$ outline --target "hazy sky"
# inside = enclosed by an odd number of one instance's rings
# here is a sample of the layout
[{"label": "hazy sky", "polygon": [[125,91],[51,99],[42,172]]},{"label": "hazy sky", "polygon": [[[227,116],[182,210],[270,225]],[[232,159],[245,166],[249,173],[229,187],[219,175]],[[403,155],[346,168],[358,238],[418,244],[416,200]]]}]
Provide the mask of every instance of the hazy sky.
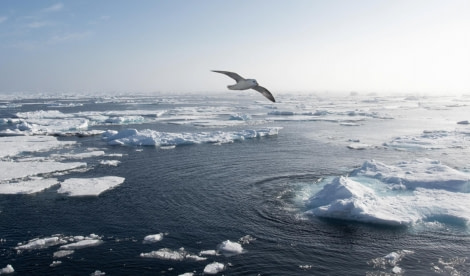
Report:
[{"label": "hazy sky", "polygon": [[470,1],[466,0],[343,0],[239,0],[149,1],[90,0],[70,1],[0,0],[0,92],[109,92],[113,91],[160,92],[224,91],[232,79],[209,71],[213,69],[235,71],[245,77],[252,77],[275,93],[328,91],[389,92],[435,92],[470,93]]}]

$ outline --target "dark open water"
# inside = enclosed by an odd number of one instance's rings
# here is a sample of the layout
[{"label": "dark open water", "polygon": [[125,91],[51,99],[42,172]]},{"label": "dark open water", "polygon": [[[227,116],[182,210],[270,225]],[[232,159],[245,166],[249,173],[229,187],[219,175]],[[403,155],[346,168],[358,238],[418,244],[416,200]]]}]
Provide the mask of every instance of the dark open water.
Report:
[{"label": "dark open water", "polygon": [[[314,185],[321,178],[346,174],[367,160],[378,159],[391,163],[423,157],[435,158],[462,169],[467,162],[467,149],[397,151],[380,145],[364,150],[350,150],[346,146],[348,138],[369,137],[371,141],[387,141],[391,137],[414,131],[418,134],[423,130],[415,127],[433,114],[442,120],[441,111],[417,109],[392,110],[394,119],[367,118],[360,126],[345,126],[332,121],[270,120],[260,125],[204,128],[188,124],[172,124],[167,121],[154,121],[132,125],[96,125],[96,129],[118,129],[133,128],[172,132],[180,132],[248,129],[268,126],[283,127],[277,136],[264,137],[220,145],[208,144],[182,145],[172,149],[144,147],[109,146],[99,136],[83,137],[62,137],[57,139],[78,141],[76,149],[96,148],[105,149],[106,153],[123,154],[117,167],[100,165],[95,158],[84,159],[92,169],[85,172],[74,172],[58,177],[60,181],[72,177],[93,177],[110,175],[126,177],[123,184],[96,197],[71,197],[56,193],[57,186],[33,195],[0,195],[0,269],[11,263],[17,275],[89,275],[99,269],[109,275],[177,275],[188,272],[201,275],[206,265],[215,261],[225,264],[227,268],[218,275],[392,275],[392,266],[374,266],[370,261],[395,251],[408,250],[415,252],[404,257],[399,263],[403,275],[470,275],[470,235],[466,226],[452,225],[442,228],[391,227],[336,220],[326,220],[304,215],[305,208],[298,196],[306,187]],[[121,102],[98,103],[93,99],[78,100],[83,106],[62,108],[50,107],[41,100],[20,100],[19,103],[34,102],[39,103],[1,109],[2,117],[7,118],[20,111],[59,110],[66,114],[87,111],[168,109],[179,107],[203,106],[209,108],[227,105],[243,112],[251,112],[254,120],[270,111],[261,104],[258,111],[252,99],[246,103],[255,109],[243,110],[244,104],[238,97],[236,104],[209,97],[205,102],[185,100],[176,104],[156,102],[153,106],[136,101],[130,104]],[[50,268],[57,246],[18,253],[14,247],[31,239],[47,237],[56,234],[68,236],[87,235],[92,233],[102,236],[102,245],[75,250],[72,255],[59,259],[63,263]],[[186,252],[197,255],[201,250],[216,249],[218,244],[226,240],[236,241],[247,235],[253,238],[249,244],[243,244],[244,252],[233,256],[208,256],[206,261],[183,260],[179,261],[140,257],[141,253],[166,248],[177,250],[183,246]],[[143,244],[143,237],[158,233],[167,233],[159,243]],[[358,107],[351,102],[350,110]],[[333,103],[331,110],[340,107]],[[417,123],[410,117],[414,113]]]}]

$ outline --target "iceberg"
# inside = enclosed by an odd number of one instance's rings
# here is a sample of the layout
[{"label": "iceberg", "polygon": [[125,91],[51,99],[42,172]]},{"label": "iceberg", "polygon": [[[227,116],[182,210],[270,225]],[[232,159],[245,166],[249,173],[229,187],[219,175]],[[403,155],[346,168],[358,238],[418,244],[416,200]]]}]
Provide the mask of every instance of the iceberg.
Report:
[{"label": "iceberg", "polygon": [[144,130],[129,129],[118,131],[109,130],[103,134],[102,138],[110,145],[144,146],[158,146],[156,147],[208,143],[230,143],[236,141],[242,141],[246,139],[250,139],[268,136],[273,136],[277,135],[281,127],[270,127],[254,130],[247,130],[227,132],[221,131],[208,132],[190,133],[178,133],[160,132],[148,129]]},{"label": "iceberg", "polygon": [[470,203],[469,174],[455,170],[435,160],[424,159],[407,162],[400,162],[395,166],[389,165],[373,160],[364,162],[362,166],[354,171],[348,176],[339,176],[330,181],[318,192],[307,200],[307,205],[309,209],[306,213],[320,217],[354,221],[376,224],[399,226],[408,226],[420,222],[433,221],[470,226]]},{"label": "iceberg", "polygon": [[61,186],[57,192],[62,193],[68,194],[70,196],[97,196],[104,192],[117,186],[124,182],[125,178],[121,177],[113,176],[104,176],[106,177],[90,178],[71,178],[66,180],[60,184]]}]

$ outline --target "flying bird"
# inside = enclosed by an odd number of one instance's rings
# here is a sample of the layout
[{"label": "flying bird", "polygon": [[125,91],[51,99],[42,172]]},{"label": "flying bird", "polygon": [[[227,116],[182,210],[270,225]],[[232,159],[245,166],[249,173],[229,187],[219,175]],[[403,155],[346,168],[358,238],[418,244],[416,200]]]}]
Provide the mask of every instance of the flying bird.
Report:
[{"label": "flying bird", "polygon": [[212,72],[214,72],[224,74],[233,79],[236,81],[236,84],[226,86],[231,90],[242,90],[253,89],[259,92],[271,101],[275,103],[275,100],[272,94],[265,88],[259,85],[255,79],[246,79],[237,74],[237,73],[225,71],[212,70]]}]

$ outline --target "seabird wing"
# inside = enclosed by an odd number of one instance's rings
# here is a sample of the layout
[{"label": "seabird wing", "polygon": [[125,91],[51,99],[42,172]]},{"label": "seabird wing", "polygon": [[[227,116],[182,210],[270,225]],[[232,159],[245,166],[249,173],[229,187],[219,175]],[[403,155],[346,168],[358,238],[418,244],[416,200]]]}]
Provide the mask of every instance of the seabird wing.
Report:
[{"label": "seabird wing", "polygon": [[238,82],[241,80],[244,80],[244,78],[237,74],[237,73],[225,71],[212,70],[212,72],[215,72],[224,74],[228,76]]},{"label": "seabird wing", "polygon": [[258,86],[253,87],[252,89],[253,89],[261,93],[262,94],[271,101],[274,102],[275,102],[275,100],[273,96],[267,89],[263,87],[258,85]]}]

